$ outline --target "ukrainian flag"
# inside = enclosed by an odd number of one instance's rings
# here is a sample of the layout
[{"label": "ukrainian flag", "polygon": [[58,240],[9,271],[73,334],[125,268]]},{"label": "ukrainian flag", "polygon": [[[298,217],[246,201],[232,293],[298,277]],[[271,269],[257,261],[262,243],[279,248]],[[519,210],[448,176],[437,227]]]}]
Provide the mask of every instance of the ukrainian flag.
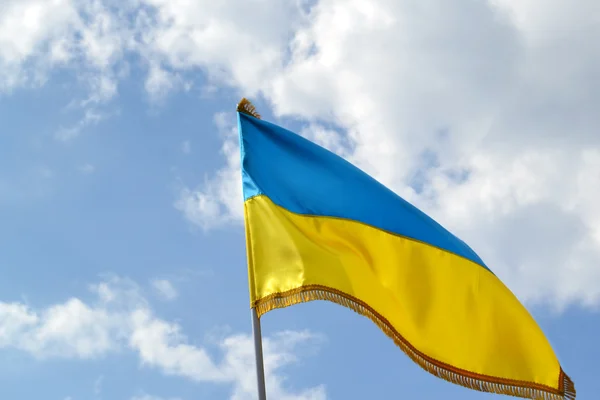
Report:
[{"label": "ukrainian flag", "polygon": [[529,313],[472,249],[429,217],[356,167],[323,148],[285,129],[260,119],[251,103],[243,99],[238,106],[248,267],[251,304],[260,316],[271,310],[313,300],[327,300],[347,307],[372,320],[415,362],[429,372],[448,381],[473,389],[534,399],[575,399],[575,386],[564,372],[547,339]]}]

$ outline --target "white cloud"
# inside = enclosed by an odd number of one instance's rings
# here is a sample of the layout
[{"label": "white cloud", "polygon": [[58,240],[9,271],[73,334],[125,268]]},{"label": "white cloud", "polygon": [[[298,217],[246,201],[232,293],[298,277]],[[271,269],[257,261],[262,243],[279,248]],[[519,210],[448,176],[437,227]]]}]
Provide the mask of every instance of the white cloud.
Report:
[{"label": "white cloud", "polygon": [[74,0],[4,0],[3,11],[0,20],[0,89],[10,90],[21,85],[30,84],[43,78],[52,67],[65,65],[76,62],[90,70],[101,73],[100,79],[104,80],[103,73],[109,72],[110,68],[120,57],[127,46],[126,40],[128,27],[123,18],[109,10],[107,2],[96,0],[85,2]]},{"label": "white cloud", "polygon": [[107,116],[98,108],[116,96],[118,85],[118,75],[122,68],[124,52],[129,48],[130,29],[121,9],[119,13],[111,12],[109,1],[94,0],[85,2],[77,0],[4,0],[2,6],[2,13],[0,17],[0,92],[10,92],[21,87],[36,87],[45,83],[51,71],[56,68],[67,68],[77,75],[81,83],[89,92],[87,98],[79,102],[82,114],[78,122],[70,126],[60,128],[55,135],[58,140],[66,141],[74,138],[87,126],[97,123]]},{"label": "white cloud", "polygon": [[101,104],[107,102],[117,95],[118,91],[118,85],[115,79],[109,75],[93,75],[90,77],[86,77],[86,81],[90,89],[90,96],[79,104],[83,107],[89,105]]},{"label": "white cloud", "polygon": [[102,121],[106,116],[97,112],[94,108],[89,108],[84,111],[83,117],[74,124],[68,127],[61,127],[54,135],[57,140],[65,142],[69,141],[79,136],[82,130],[87,127],[95,125]]},{"label": "white cloud", "polygon": [[232,221],[239,221],[243,216],[243,207],[241,203],[242,195],[242,185],[240,167],[240,156],[237,135],[237,128],[232,124],[233,116],[227,113],[220,113],[215,116],[215,123],[224,140],[221,151],[226,161],[226,165],[216,173],[214,177],[206,180],[204,184],[194,189],[187,187],[183,187],[175,204],[176,208],[181,211],[188,220],[206,229],[213,228]]},{"label": "white cloud", "polygon": [[299,134],[342,157],[347,158],[351,156],[352,154],[349,148],[349,144],[347,138],[345,137],[336,130],[328,129],[316,123],[312,123],[300,130]]},{"label": "white cloud", "polygon": [[157,101],[162,99],[168,95],[171,92],[184,84],[184,83],[180,75],[169,71],[154,62],[150,65],[148,74],[145,83],[145,89],[152,100]]},{"label": "white cloud", "polygon": [[266,81],[272,72],[282,67],[281,53],[286,49],[289,31],[299,25],[303,18],[301,5],[303,1],[283,2],[270,2],[257,6],[251,3],[234,0],[226,0],[217,2],[202,0],[193,2],[165,0],[144,0],[140,2],[150,7],[154,13],[152,18],[145,12],[138,13],[137,24],[143,33],[140,45],[147,57],[161,60],[164,64],[180,70],[202,67],[211,79],[236,86],[240,85],[252,92],[257,92],[261,89],[260,84]]},{"label": "white cloud", "polygon": [[[12,348],[24,351],[39,359],[62,358],[91,359],[113,353],[132,351],[137,354],[142,366],[159,370],[166,374],[184,377],[194,381],[230,385],[232,389],[231,400],[251,400],[256,395],[253,344],[250,334],[240,334],[222,337],[218,342],[219,358],[212,355],[208,348],[189,344],[179,325],[157,317],[135,283],[127,279],[113,278],[90,287],[95,296],[94,301],[88,303],[78,298],[72,298],[36,311],[19,302],[8,303],[0,301],[0,348]],[[304,346],[314,344],[317,337],[307,332],[282,332],[271,337],[264,338],[266,372],[270,396],[284,400],[325,400],[325,389],[321,386],[297,392],[288,390],[280,369],[297,361],[296,354]],[[101,376],[94,384],[94,393],[100,394],[102,381]],[[143,394],[137,397],[143,399],[153,398]]]},{"label": "white cloud", "polygon": [[91,358],[99,356],[115,348],[113,337],[118,336],[120,330],[118,323],[120,315],[109,315],[105,310],[92,307],[73,297],[64,303],[52,306],[39,312],[34,311],[19,303],[0,303],[0,347],[12,347],[26,351],[39,358],[56,357],[70,357]]},{"label": "white cloud", "polygon": [[152,281],[152,285],[156,292],[163,298],[167,300],[174,300],[179,295],[176,289],[170,281],[165,279],[156,279]]},{"label": "white cloud", "polygon": [[[23,1],[17,0],[3,1],[3,11],[0,17],[0,74],[0,89],[8,90],[31,79],[32,71],[24,64],[36,55],[48,42],[67,34],[77,19],[77,13],[71,2],[56,2],[27,0]],[[61,47],[59,41],[56,41],[54,46],[52,46],[56,60],[68,58],[67,49]]]},{"label": "white cloud", "polygon": [[133,329],[129,341],[130,347],[138,352],[140,359],[144,365],[159,368],[167,374],[183,376],[198,381],[209,381],[224,382],[229,379],[217,366],[205,349],[184,343],[186,338],[181,334],[179,326],[155,318],[149,310],[137,310],[132,313],[132,325]]},{"label": "white cloud", "polygon": [[[294,394],[287,392],[284,388],[284,381],[280,375],[276,374],[277,369],[296,361],[295,348],[300,345],[315,338],[311,333],[287,331],[278,334],[271,338],[264,340],[263,344],[265,355],[265,368],[267,395],[271,398],[285,400],[326,400],[326,394],[324,386],[318,386]],[[251,400],[256,392],[256,375],[247,372],[255,369],[254,363],[253,340],[249,335],[238,335],[229,337],[220,344],[225,354],[223,361],[222,368],[228,375],[235,376],[234,392],[230,400]]]}]

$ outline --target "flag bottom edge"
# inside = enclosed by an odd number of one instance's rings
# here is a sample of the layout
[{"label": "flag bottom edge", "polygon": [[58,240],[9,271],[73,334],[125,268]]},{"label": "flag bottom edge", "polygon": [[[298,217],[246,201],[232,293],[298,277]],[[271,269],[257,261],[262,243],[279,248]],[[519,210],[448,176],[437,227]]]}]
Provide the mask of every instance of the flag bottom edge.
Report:
[{"label": "flag bottom edge", "polygon": [[270,311],[302,303],[319,300],[329,301],[350,309],[359,314],[368,318],[378,326],[412,361],[431,374],[447,381],[467,388],[484,392],[509,395],[528,399],[545,400],[573,400],[577,397],[573,381],[569,377],[561,368],[559,378],[559,389],[554,388],[530,382],[509,380],[475,373],[457,368],[429,357],[418,350],[413,346],[382,316],[361,300],[335,289],[320,285],[306,285],[280,293],[274,293],[253,302],[252,307],[256,309],[259,318]]}]

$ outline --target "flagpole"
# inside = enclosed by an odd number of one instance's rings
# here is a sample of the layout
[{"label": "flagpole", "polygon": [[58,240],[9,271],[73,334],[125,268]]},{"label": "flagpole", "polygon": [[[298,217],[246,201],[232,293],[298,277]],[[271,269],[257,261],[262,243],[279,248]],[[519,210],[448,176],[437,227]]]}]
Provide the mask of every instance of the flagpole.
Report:
[{"label": "flagpole", "polygon": [[258,400],[266,400],[266,391],[265,378],[264,365],[262,343],[262,337],[260,321],[255,307],[251,308],[252,318],[252,326],[254,339],[254,343],[256,366],[257,379],[258,395]]},{"label": "flagpole", "polygon": [[[257,380],[258,400],[266,400],[266,390],[264,366],[262,342],[262,337],[260,321],[255,307],[251,307],[252,322],[252,326],[254,341],[255,359]],[[260,115],[256,110],[253,104],[245,98],[242,98],[236,108],[237,112],[248,114],[255,118],[260,119]]]}]

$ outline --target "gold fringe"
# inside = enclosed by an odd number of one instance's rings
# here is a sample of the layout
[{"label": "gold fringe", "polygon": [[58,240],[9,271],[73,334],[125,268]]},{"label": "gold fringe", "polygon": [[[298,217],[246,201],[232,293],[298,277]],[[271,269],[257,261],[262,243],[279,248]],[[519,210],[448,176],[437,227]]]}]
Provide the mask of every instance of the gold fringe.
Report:
[{"label": "gold fringe", "polygon": [[250,101],[245,98],[242,98],[238,104],[237,107],[237,112],[245,113],[245,114],[249,115],[258,119],[261,119],[261,115],[257,112],[255,107]]},{"label": "gold fringe", "polygon": [[386,319],[362,301],[337,290],[328,287],[317,285],[309,285],[281,293],[277,293],[256,301],[252,306],[256,308],[259,317],[272,310],[315,300],[326,300],[346,307],[368,318],[376,324],[405,354],[426,371],[449,382],[480,391],[514,396],[528,399],[543,400],[573,400],[577,397],[573,381],[561,369],[559,379],[559,390],[544,385],[527,382],[509,380],[482,375],[459,369],[426,356],[415,348],[394,329]]}]

